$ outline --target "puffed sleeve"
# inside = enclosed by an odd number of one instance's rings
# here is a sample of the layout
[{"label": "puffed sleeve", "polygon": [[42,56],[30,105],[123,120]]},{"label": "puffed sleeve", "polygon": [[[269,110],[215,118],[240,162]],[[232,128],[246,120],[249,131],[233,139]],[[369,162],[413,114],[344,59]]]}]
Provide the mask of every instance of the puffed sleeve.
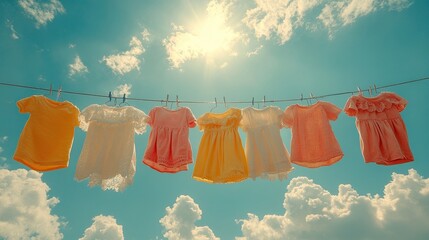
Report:
[{"label": "puffed sleeve", "polygon": [[338,117],[342,110],[333,104],[327,102],[323,102],[323,106],[329,120],[331,120],[335,121]]},{"label": "puffed sleeve", "polygon": [[286,108],[284,112],[282,122],[284,127],[291,128],[293,126],[294,120],[294,113],[295,105],[291,105]]},{"label": "puffed sleeve", "polygon": [[186,112],[187,116],[186,115],[187,119],[188,127],[190,128],[194,128],[196,125],[196,119],[194,115],[190,109],[188,107]]},{"label": "puffed sleeve", "polygon": [[143,111],[136,108],[132,108],[133,110],[133,117],[132,117],[135,133],[140,134],[144,134],[142,133],[146,132],[146,127],[150,118],[148,118],[150,117],[143,112]]},{"label": "puffed sleeve", "polygon": [[82,110],[79,115],[79,126],[82,130],[86,132],[93,117],[97,110],[97,105],[91,105]]},{"label": "puffed sleeve", "polygon": [[408,103],[409,102],[400,96],[394,93],[390,93],[388,100],[389,101],[396,107],[399,112],[403,111]]},{"label": "puffed sleeve", "polygon": [[153,125],[155,121],[156,113],[158,107],[156,107],[152,108],[149,112],[149,116],[147,120],[147,124],[151,125],[149,126],[153,126]]},{"label": "puffed sleeve", "polygon": [[344,112],[349,116],[355,116],[357,114],[358,110],[358,108],[356,104],[356,100],[355,96],[351,96],[347,101],[344,108]]},{"label": "puffed sleeve", "polygon": [[27,113],[32,111],[34,106],[36,102],[36,96],[29,96],[31,97],[24,98],[20,100],[16,103],[20,113]]}]

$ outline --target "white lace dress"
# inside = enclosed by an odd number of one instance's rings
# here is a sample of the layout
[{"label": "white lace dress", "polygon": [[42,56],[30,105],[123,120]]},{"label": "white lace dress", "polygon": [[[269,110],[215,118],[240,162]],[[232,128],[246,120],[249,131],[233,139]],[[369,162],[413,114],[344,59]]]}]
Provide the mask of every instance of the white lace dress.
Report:
[{"label": "white lace dress", "polygon": [[293,169],[289,157],[289,153],[284,145],[280,135],[280,130],[282,127],[282,121],[283,111],[277,107],[271,106],[260,110],[250,107],[246,108],[242,110],[242,118],[240,126],[247,134],[245,148],[249,169],[249,177],[254,179],[258,177],[273,180],[287,178],[288,173]]},{"label": "white lace dress", "polygon": [[82,111],[79,117],[80,127],[83,131],[87,131],[87,135],[78,161],[75,177],[79,181],[89,177],[89,186],[100,185],[103,190],[109,190],[122,191],[127,186],[132,183],[136,168],[136,156],[134,138],[134,133],[140,134],[145,133],[148,117],[144,112],[132,106],[118,107],[114,107],[94,104],[89,106]]}]

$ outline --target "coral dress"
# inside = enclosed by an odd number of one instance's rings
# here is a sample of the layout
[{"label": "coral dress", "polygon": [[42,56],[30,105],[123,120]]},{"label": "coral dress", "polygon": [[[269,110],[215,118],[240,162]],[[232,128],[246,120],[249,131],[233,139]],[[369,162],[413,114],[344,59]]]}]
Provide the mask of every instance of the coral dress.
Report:
[{"label": "coral dress", "polygon": [[341,109],[330,103],[321,101],[309,106],[303,106],[296,104],[290,106],[286,108],[283,120],[284,124],[292,129],[291,150],[291,159],[292,163],[306,167],[314,168],[333,164],[339,161],[344,155],[330,125],[330,120],[336,120],[341,110]]},{"label": "coral dress", "polygon": [[204,131],[199,148],[193,174],[193,178],[200,181],[211,183],[232,183],[241,181],[247,179],[249,174],[248,167],[243,147],[238,131],[238,127],[242,117],[240,109],[235,108],[231,108],[223,113],[206,113],[196,120],[200,129]]},{"label": "coral dress", "polygon": [[400,112],[404,110],[407,104],[407,101],[395,93],[383,92],[376,97],[370,98],[359,95],[350,97],[345,106],[344,111],[350,116],[356,116],[356,126],[359,133],[362,154],[366,163],[372,162],[383,165],[391,165],[404,163],[412,161],[414,158],[409,146],[406,128],[402,118]]},{"label": "coral dress", "polygon": [[149,114],[150,120],[148,122],[152,128],[148,141],[148,145],[143,158],[143,163],[160,172],[173,173],[186,170],[188,169],[188,164],[192,163],[192,151],[189,139],[189,128],[192,128],[196,126],[196,119],[189,108],[183,107],[173,110],[162,107],[154,107]]},{"label": "coral dress", "polygon": [[283,126],[282,122],[283,112],[279,107],[270,106],[261,110],[250,107],[243,109],[242,112],[243,117],[240,126],[247,134],[245,150],[249,168],[249,177],[254,178],[258,177],[265,178],[272,180],[287,178],[288,173],[292,170],[288,152],[284,145],[280,135],[280,130]]}]

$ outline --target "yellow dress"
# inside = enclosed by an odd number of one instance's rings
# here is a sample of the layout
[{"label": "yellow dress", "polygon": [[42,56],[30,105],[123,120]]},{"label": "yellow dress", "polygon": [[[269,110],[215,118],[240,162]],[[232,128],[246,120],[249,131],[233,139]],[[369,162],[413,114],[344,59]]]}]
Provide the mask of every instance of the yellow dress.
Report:
[{"label": "yellow dress", "polygon": [[230,183],[239,182],[248,178],[248,167],[241,139],[238,132],[238,127],[242,117],[240,109],[232,108],[223,113],[206,113],[196,120],[200,130],[204,131],[199,147],[193,174],[193,178],[199,181],[211,183]]}]

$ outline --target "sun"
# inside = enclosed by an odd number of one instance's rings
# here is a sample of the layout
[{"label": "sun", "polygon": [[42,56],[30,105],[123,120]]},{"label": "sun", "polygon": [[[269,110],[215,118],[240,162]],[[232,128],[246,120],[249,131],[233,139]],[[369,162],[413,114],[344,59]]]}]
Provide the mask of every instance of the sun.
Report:
[{"label": "sun", "polygon": [[194,33],[197,39],[198,46],[197,46],[200,50],[206,57],[222,55],[230,53],[234,45],[240,37],[238,33],[231,28],[228,24],[227,8],[224,6],[214,5],[207,8],[207,14],[205,18],[200,22],[195,24],[194,29]]}]

